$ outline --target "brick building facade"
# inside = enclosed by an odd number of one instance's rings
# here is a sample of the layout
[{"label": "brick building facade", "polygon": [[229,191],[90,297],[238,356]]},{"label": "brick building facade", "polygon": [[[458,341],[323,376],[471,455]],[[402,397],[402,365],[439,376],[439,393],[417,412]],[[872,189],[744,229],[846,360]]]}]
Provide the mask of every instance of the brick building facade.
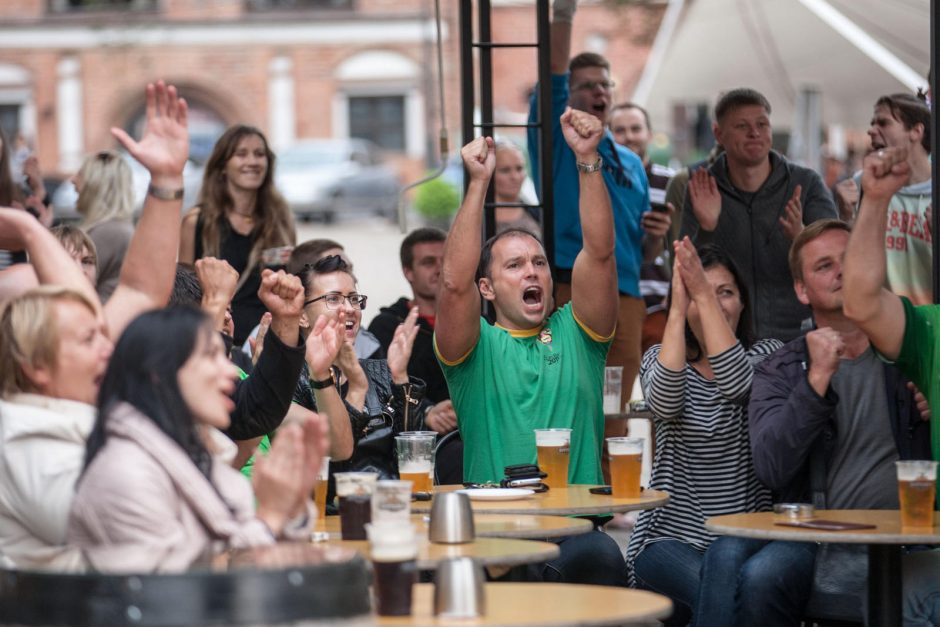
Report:
[{"label": "brick building facade", "polygon": [[[72,173],[86,153],[113,146],[110,126],[132,127],[142,114],[143,83],[161,78],[176,84],[192,105],[193,155],[206,156],[215,137],[228,125],[242,121],[264,129],[276,150],[299,138],[365,136],[377,140],[404,168],[405,180],[437,160],[437,83],[433,0],[7,0],[0,4],[0,122],[7,132],[20,132],[39,154],[43,171],[61,176]],[[628,8],[584,0],[576,18],[573,51],[589,49],[604,53],[613,61],[618,96],[629,94],[638,79],[663,12],[661,2]],[[524,115],[536,68],[534,51],[508,50],[494,53],[494,92],[497,117],[511,122]],[[460,142],[457,0],[441,0],[446,119],[454,152]],[[494,41],[532,41],[535,36],[534,4],[515,0],[493,0]],[[398,124],[404,132],[380,135],[381,128]]]}]

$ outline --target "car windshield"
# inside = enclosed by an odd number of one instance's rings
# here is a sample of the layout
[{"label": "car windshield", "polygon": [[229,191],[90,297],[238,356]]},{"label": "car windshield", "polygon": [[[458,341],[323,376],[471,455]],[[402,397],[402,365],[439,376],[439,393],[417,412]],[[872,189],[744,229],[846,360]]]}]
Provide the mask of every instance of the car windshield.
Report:
[{"label": "car windshield", "polygon": [[325,146],[312,146],[310,147],[296,147],[286,150],[279,155],[278,161],[280,166],[300,166],[305,167],[317,165],[325,165],[336,164],[348,160],[346,153],[337,147]]}]

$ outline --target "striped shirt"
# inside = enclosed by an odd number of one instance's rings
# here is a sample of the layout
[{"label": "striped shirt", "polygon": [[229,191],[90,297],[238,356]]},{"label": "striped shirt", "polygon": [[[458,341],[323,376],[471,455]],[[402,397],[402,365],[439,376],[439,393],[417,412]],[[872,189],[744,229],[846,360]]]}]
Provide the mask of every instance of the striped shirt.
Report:
[{"label": "striped shirt", "polygon": [[778,340],[759,340],[746,352],[739,342],[720,354],[708,357],[715,379],[707,379],[687,363],[682,371],[669,370],[658,361],[661,345],[652,346],[643,356],[640,373],[644,397],[654,416],[656,446],[650,488],[670,493],[670,500],[666,506],[641,512],[628,546],[626,555],[631,582],[633,578],[633,562],[646,545],[656,541],[670,539],[682,541],[703,552],[715,537],[704,529],[705,518],[726,514],[767,510],[771,504],[770,491],[758,482],[753,466],[748,437],[746,406],[750,392],[754,366],[782,345]]}]

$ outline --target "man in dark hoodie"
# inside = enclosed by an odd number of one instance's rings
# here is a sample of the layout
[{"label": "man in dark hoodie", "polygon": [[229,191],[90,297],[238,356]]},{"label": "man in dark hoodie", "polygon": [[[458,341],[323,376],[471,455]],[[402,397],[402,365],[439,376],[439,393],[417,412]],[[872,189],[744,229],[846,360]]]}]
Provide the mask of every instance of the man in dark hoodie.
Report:
[{"label": "man in dark hoodie", "polygon": [[418,330],[407,371],[427,383],[426,398],[436,404],[426,414],[425,424],[442,435],[456,429],[456,419],[445,379],[434,353],[433,336],[437,305],[437,299],[446,233],[440,229],[426,227],[417,229],[408,234],[401,244],[400,257],[403,274],[412,288],[413,296],[411,300],[403,297],[390,306],[382,308],[369,326],[369,330],[379,341],[383,351],[387,352],[397,327],[404,321],[410,309],[416,306],[419,310]]},{"label": "man in dark hoodie", "polygon": [[714,136],[726,151],[707,169],[697,170],[691,178],[682,217],[680,237],[688,235],[698,245],[712,242],[730,253],[743,277],[751,296],[756,335],[760,338],[774,338],[788,342],[801,334],[801,322],[810,316],[809,308],[798,301],[793,290],[787,257],[791,243],[804,226],[820,219],[837,217],[834,201],[821,178],[815,171],[788,162],[785,157],[771,149],[772,133],[770,120],[771,106],[764,96],[755,90],[744,88],[729,91],[720,98],[715,109]]}]

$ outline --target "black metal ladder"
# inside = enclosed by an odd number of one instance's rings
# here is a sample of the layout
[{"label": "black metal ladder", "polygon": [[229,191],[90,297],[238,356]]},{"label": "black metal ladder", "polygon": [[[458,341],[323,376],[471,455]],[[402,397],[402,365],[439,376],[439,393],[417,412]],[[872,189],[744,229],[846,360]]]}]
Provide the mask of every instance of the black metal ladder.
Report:
[{"label": "black metal ladder", "polygon": [[[533,43],[492,43],[490,0],[476,0],[477,12],[478,40],[474,40],[473,17],[474,0],[460,0],[459,27],[460,37],[461,91],[461,129],[464,143],[470,142],[479,128],[484,134],[491,134],[496,128],[537,128],[539,138],[539,162],[540,172],[539,207],[541,211],[544,247],[550,263],[554,269],[554,225],[552,171],[551,86],[549,0],[536,0],[537,41]],[[536,124],[496,124],[493,120],[492,51],[498,48],[536,48],[538,57],[538,118]],[[495,203],[495,186],[491,184],[487,191],[484,208],[484,241],[495,234],[495,211],[497,207],[530,207],[523,203]],[[479,49],[480,124],[474,123],[476,77],[473,54],[474,49]],[[464,192],[469,182],[469,177],[464,175]]]}]

